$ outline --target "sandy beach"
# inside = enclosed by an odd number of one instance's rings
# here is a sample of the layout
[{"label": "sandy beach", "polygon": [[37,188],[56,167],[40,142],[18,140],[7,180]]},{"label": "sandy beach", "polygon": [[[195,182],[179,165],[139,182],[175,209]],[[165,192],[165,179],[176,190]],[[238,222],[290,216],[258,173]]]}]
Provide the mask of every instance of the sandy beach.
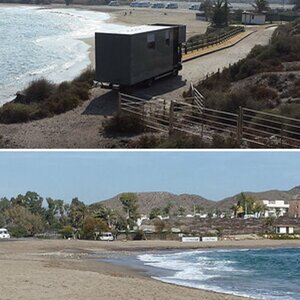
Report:
[{"label": "sandy beach", "polygon": [[6,288],[1,289],[1,300],[16,299],[52,299],[143,299],[147,300],[160,299],[191,299],[218,300],[225,299],[230,300],[245,299],[236,296],[177,286],[160,282],[146,276],[141,272],[122,266],[118,266],[95,260],[100,258],[111,257],[115,255],[132,255],[136,253],[145,253],[151,251],[178,249],[221,248],[231,247],[235,248],[264,247],[300,247],[300,241],[277,241],[265,240],[228,242],[222,241],[215,243],[182,243],[174,241],[133,241],[123,242],[119,241],[113,242],[86,241],[74,240],[29,240],[13,241],[0,241],[1,264],[0,285]]}]

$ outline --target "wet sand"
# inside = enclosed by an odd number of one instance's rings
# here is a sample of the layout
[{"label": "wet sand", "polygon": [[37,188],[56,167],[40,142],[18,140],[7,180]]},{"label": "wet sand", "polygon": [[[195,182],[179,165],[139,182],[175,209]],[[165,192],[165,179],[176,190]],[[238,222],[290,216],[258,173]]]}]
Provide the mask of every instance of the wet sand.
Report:
[{"label": "wet sand", "polygon": [[132,255],[136,253],[175,249],[222,248],[231,247],[235,248],[264,247],[283,247],[287,246],[300,247],[300,241],[275,241],[265,240],[206,243],[184,243],[172,241],[146,241],[110,242],[67,240],[30,240],[0,242],[1,265],[0,280],[1,286],[6,288],[1,289],[1,300],[16,299],[28,300],[55,299],[65,300],[74,299],[134,299],[152,300],[157,299],[174,299],[229,300],[246,299],[241,297],[177,286],[160,282],[146,276],[142,273],[123,266],[118,266],[103,262],[96,261],[97,258],[113,257],[115,255]]}]

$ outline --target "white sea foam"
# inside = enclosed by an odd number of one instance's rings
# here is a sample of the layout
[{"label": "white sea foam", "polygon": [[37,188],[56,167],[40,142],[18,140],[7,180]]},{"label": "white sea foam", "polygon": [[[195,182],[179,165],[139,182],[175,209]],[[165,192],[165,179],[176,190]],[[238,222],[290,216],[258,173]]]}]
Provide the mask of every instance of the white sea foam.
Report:
[{"label": "white sea foam", "polygon": [[149,254],[139,255],[138,259],[146,265],[151,267],[166,270],[163,272],[159,271],[156,276],[154,271],[153,278],[161,281],[184,286],[203,289],[257,299],[278,300],[297,300],[300,292],[299,285],[299,274],[298,265],[291,262],[299,255],[299,249],[285,249],[281,250],[275,249],[219,249],[221,250],[199,251],[194,251],[170,253]]},{"label": "white sea foam", "polygon": [[39,9],[39,7],[19,6],[15,7],[0,7],[0,38],[1,42],[0,47],[0,105],[12,99],[17,91],[21,90],[31,81],[43,77],[55,82],[70,80],[76,76],[90,64],[88,53],[90,46],[79,39],[93,37],[95,32],[106,28],[121,28],[125,27],[104,22],[109,19],[109,15],[105,13],[72,9]]}]

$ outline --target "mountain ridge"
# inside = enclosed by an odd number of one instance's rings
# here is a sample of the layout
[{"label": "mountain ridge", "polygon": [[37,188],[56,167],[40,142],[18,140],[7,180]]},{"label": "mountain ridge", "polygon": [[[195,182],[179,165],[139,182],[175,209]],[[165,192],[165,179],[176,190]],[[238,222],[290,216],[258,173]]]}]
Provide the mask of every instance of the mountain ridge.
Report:
[{"label": "mountain ridge", "polygon": [[[170,203],[172,206],[171,211],[177,209],[181,206],[185,208],[187,213],[192,212],[195,205],[198,205],[202,207],[203,211],[212,211],[216,209],[224,211],[228,211],[236,201],[240,193],[230,196],[218,201],[207,199],[201,196],[202,195],[183,193],[179,194],[163,191],[154,191],[150,192],[132,192],[137,195],[140,213],[148,215],[153,207],[160,207],[162,208],[166,206]],[[283,190],[274,189],[260,192],[255,192],[247,191],[243,193],[254,197],[259,200],[280,200],[289,201],[295,196],[300,193],[300,185],[285,191]],[[121,207],[120,196],[124,193],[119,193],[113,197],[90,204],[91,207],[106,206],[118,211],[122,211],[122,205]]]}]

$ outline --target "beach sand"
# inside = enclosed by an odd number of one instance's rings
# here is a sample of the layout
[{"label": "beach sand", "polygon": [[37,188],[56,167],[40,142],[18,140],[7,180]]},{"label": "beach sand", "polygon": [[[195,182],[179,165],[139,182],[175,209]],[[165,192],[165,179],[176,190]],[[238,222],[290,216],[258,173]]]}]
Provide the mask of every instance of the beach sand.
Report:
[{"label": "beach sand", "polygon": [[[148,9],[133,9],[128,6],[114,8],[105,6],[92,6],[87,9],[102,12],[109,13],[110,19],[105,22],[108,23],[112,23],[121,25],[132,26],[136,26],[140,25],[160,23],[173,24],[182,24],[186,25],[186,30],[187,38],[197,34],[202,34],[206,32],[207,27],[209,23],[208,22],[200,21],[195,19],[195,12],[182,10],[178,11],[155,10],[150,8]],[[89,55],[91,63],[91,67],[95,69],[95,46],[94,37],[81,39],[90,46]],[[88,8],[85,6],[76,5],[72,7],[80,9],[86,9]],[[130,14],[129,12],[133,12]]]},{"label": "beach sand", "polygon": [[146,276],[142,273],[123,266],[118,266],[104,262],[96,261],[96,258],[111,257],[115,255],[130,255],[141,252],[177,249],[192,249],[212,247],[224,248],[229,246],[234,248],[300,246],[300,241],[276,241],[264,240],[209,243],[183,243],[171,241],[146,241],[110,242],[67,240],[35,240],[30,239],[21,241],[0,241],[1,267],[0,277],[1,293],[1,300],[22,299],[22,300],[49,299],[71,300],[87,299],[91,300],[96,299],[127,299],[136,300],[173,299],[230,300],[245,299],[236,296],[177,286],[160,282]]}]

